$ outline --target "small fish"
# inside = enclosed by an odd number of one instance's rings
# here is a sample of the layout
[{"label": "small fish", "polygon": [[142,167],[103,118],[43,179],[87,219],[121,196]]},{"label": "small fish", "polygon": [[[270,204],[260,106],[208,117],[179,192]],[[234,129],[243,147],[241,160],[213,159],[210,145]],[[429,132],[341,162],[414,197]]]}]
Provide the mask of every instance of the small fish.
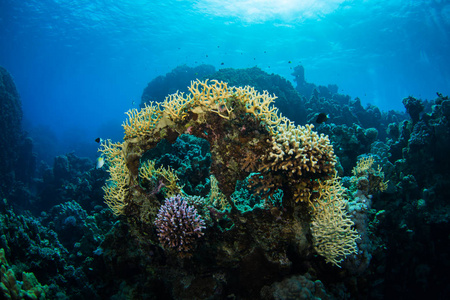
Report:
[{"label": "small fish", "polygon": [[136,103],[133,99],[132,101],[132,106],[135,106],[136,104]]},{"label": "small fish", "polygon": [[102,168],[105,162],[104,158],[101,156],[97,158],[96,169],[98,169]]},{"label": "small fish", "polygon": [[105,141],[101,138],[99,137],[95,139],[95,142],[99,143],[103,143],[101,142]]},{"label": "small fish", "polygon": [[224,65],[224,62],[222,62],[221,65]]},{"label": "small fish", "polygon": [[287,62],[290,64],[293,62],[289,61]]},{"label": "small fish", "polygon": [[328,120],[329,116],[329,115],[324,113],[320,113],[317,117],[316,119],[316,123],[319,124],[320,124]]}]

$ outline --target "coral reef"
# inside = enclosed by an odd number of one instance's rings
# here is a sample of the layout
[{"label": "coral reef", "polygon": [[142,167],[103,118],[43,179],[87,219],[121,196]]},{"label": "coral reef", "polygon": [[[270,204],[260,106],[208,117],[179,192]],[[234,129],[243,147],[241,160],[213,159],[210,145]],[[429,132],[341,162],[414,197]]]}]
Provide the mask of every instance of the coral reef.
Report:
[{"label": "coral reef", "polygon": [[265,286],[261,291],[261,299],[274,299],[278,300],[299,299],[303,300],[324,299],[333,299],[333,297],[327,293],[323,284],[320,280],[311,281],[311,277],[308,273],[306,276],[294,276],[287,278],[280,282],[276,282],[270,286]]},{"label": "coral reef", "polygon": [[[433,201],[437,198],[450,196],[448,188],[450,164],[447,153],[450,146],[450,128],[447,109],[450,102],[447,97],[438,94],[438,98],[431,103],[431,105],[413,97],[408,97],[404,102],[405,106],[410,106],[414,104],[414,109],[410,107],[411,121],[405,121],[398,126],[399,133],[397,138],[390,141],[391,145],[390,150],[391,155],[389,159],[396,167],[395,181],[399,182],[397,187],[407,194],[409,198],[428,200],[428,211],[432,210],[436,212],[440,211],[447,210],[440,201]],[[429,110],[424,111],[419,117],[418,111],[422,111],[423,107],[429,107]],[[439,213],[443,217],[447,218],[445,214]]]},{"label": "coral reef", "polygon": [[378,249],[385,246],[374,233],[378,224],[379,220],[384,214],[384,210],[377,211],[372,208],[372,202],[373,196],[386,191],[388,186],[388,181],[384,180],[385,175],[381,168],[380,163],[375,163],[375,155],[361,156],[352,171],[353,176],[349,180],[351,185],[350,188],[348,207],[349,216],[354,223],[354,227],[360,235],[360,239],[357,242],[358,251],[345,262],[345,267],[354,274],[363,274],[368,268],[374,252]]},{"label": "coral reef", "polygon": [[102,204],[103,194],[101,190],[108,173],[103,169],[98,169],[94,168],[95,164],[90,159],[78,157],[72,153],[55,157],[52,169],[47,167],[42,170],[42,178],[36,179],[36,191],[37,197],[29,208],[32,211],[38,214],[42,211],[49,209],[53,206],[62,203],[68,199],[75,200],[82,205],[85,209],[90,210],[96,206]]},{"label": "coral reef", "polygon": [[[105,201],[115,214],[120,216],[141,251],[155,253],[151,258],[140,257],[139,264],[153,269],[156,275],[166,271],[167,260],[173,274],[171,285],[188,273],[196,279],[209,272],[219,272],[226,282],[236,270],[242,269],[245,274],[249,260],[260,266],[265,260],[278,270],[269,277],[276,278],[281,270],[287,270],[292,263],[287,256],[288,249],[294,247],[294,257],[300,257],[313,249],[336,266],[347,256],[356,253],[355,240],[359,238],[346,213],[346,201],[335,170],[336,157],[327,136],[317,134],[311,125],[297,126],[288,119],[279,115],[274,103],[275,97],[266,92],[260,93],[252,87],[229,87],[226,83],[213,80],[192,82],[188,94],[177,93],[170,95],[160,104],[151,103],[140,111],[130,111],[124,127],[126,133],[123,143],[104,142],[101,150],[109,166],[110,178],[105,186]],[[197,169],[194,178],[210,191],[204,195],[204,189],[189,188],[189,195],[180,180]],[[194,297],[201,297],[201,291],[193,283],[174,289],[174,298],[186,293]],[[258,294],[264,283],[256,281],[245,297]],[[205,284],[204,288],[224,285],[223,281],[214,280]],[[192,149],[180,147],[186,140],[193,144]],[[308,242],[309,223],[314,239]],[[229,285],[232,290],[240,289],[237,283]],[[196,151],[185,156],[185,160],[180,163],[180,157],[191,151]],[[179,267],[180,260],[191,268]],[[202,151],[196,144],[210,148]],[[181,166],[195,164],[195,169]],[[190,159],[196,155],[201,159]]]},{"label": "coral reef", "polygon": [[[17,90],[12,77],[7,70],[0,66],[0,162],[0,198],[13,194],[13,197],[20,201],[27,187],[31,184],[31,180],[36,166],[35,157],[32,153],[32,142],[22,130],[22,109],[19,94]],[[22,206],[24,203],[17,203]]]},{"label": "coral reef", "polygon": [[[450,100],[442,94],[430,101],[409,96],[403,101],[408,114],[396,112],[382,112],[373,105],[362,106],[361,101],[338,93],[337,85],[319,86],[306,82],[303,66],[295,67],[296,90],[285,79],[256,68],[237,70],[225,69],[215,73],[213,69],[201,74],[185,66],[153,82],[144,93],[149,95],[141,110],[131,109],[123,125],[125,136],[122,142],[103,142],[101,152],[107,162],[102,169],[95,169],[93,162],[70,153],[56,157],[51,168],[42,163],[36,172],[19,165],[32,163],[32,141],[19,132],[16,162],[9,175],[13,185],[2,191],[0,206],[0,255],[2,283],[0,295],[20,295],[30,298],[42,296],[52,299],[125,299],[323,299],[448,298],[449,204],[449,134]],[[329,114],[328,121],[312,126],[320,112]],[[200,75],[210,80],[192,82]]]},{"label": "coral reef", "polygon": [[11,75],[2,67],[0,67],[0,143],[2,146],[0,149],[0,196],[4,196],[10,192],[14,178],[13,170],[18,157],[18,150],[22,136],[21,126],[22,116],[22,110],[18,92],[17,91]]},{"label": "coral reef", "polygon": [[4,249],[0,248],[0,291],[6,299],[46,299],[46,292],[49,288],[46,286],[42,286],[37,280],[33,273],[22,272],[21,278],[22,277],[21,281],[17,280],[13,269],[11,269],[6,259]]},{"label": "coral reef", "polygon": [[402,102],[405,107],[407,112],[410,116],[414,125],[416,123],[418,122],[420,118],[420,114],[424,109],[424,105],[421,100],[415,98],[411,96],[408,97],[403,99]]},{"label": "coral reef", "polygon": [[373,169],[374,159],[373,155],[368,157],[363,157],[358,160],[357,165],[353,168],[352,172],[353,176],[351,180],[354,185],[354,189],[358,190],[365,194],[366,196],[371,195],[379,191],[380,192],[386,191],[387,187],[388,181],[384,181],[384,172],[381,171],[381,165],[377,169]]},{"label": "coral reef", "polygon": [[[290,185],[292,190],[298,189],[298,182],[292,182],[305,177],[301,181],[307,185],[314,184],[314,179],[329,175],[333,172],[335,160],[332,148],[327,137],[318,135],[312,131],[313,126],[296,126],[286,118],[277,115],[277,109],[271,106],[274,100],[267,92],[260,94],[252,88],[228,88],[226,84],[213,81],[211,85],[198,81],[193,83],[190,88],[191,94],[186,97],[182,94],[177,93],[169,96],[161,106],[146,106],[141,112],[129,113],[130,120],[124,124],[126,131],[135,128],[136,132],[142,130],[139,135],[126,134],[124,143],[105,143],[102,150],[111,166],[109,170],[111,176],[110,183],[105,188],[107,201],[112,207],[121,206],[116,203],[126,203],[127,192],[137,174],[133,174],[138,158],[156,146],[163,138],[170,142],[186,131],[207,140],[211,146],[212,160],[211,171],[219,181],[225,194],[229,196],[234,190],[234,186],[227,176],[240,180],[248,176],[250,171],[261,172],[263,180],[270,182],[264,186],[266,191],[270,188],[274,190],[282,185]],[[230,158],[225,171],[216,172],[218,165],[222,165],[224,156]],[[257,138],[251,136],[251,130],[256,130],[262,136]],[[220,124],[233,127],[227,130],[221,129]],[[245,157],[232,158],[238,153],[244,153]],[[236,149],[234,155],[230,152],[230,146]],[[240,164],[245,170],[236,170]],[[244,143],[252,138],[251,143]],[[276,176],[283,174],[288,176]]]},{"label": "coral reef", "polygon": [[[102,273],[104,268],[103,259],[103,250],[101,246],[107,232],[112,228],[114,220],[110,211],[98,206],[95,213],[89,214],[74,201],[55,206],[48,212],[43,212],[40,218],[34,217],[30,214],[18,215],[6,201],[1,201],[0,206],[0,248],[2,248],[11,268],[15,274],[29,273],[34,274],[38,281],[49,287],[45,289],[46,299],[84,298],[89,297],[99,298],[99,293],[104,293],[102,286],[109,284]],[[35,282],[33,286],[38,286],[30,274],[29,279]]]}]

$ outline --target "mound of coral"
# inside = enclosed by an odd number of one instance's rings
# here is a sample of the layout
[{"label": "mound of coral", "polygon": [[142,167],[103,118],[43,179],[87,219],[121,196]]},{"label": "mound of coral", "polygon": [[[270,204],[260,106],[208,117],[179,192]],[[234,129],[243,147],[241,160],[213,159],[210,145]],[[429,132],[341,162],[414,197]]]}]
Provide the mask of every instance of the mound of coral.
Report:
[{"label": "mound of coral", "polygon": [[[346,196],[335,170],[336,157],[327,136],[316,134],[313,125],[300,126],[281,116],[273,103],[276,97],[266,92],[260,93],[251,87],[229,87],[224,81],[192,81],[188,94],[178,93],[170,95],[161,104],[152,102],[139,111],[135,109],[128,112],[128,119],[123,125],[125,132],[124,142],[115,143],[107,140],[100,149],[108,162],[110,178],[104,187],[106,202],[115,214],[122,217],[124,226],[138,244],[141,253],[153,253],[151,257],[140,257],[140,265],[153,270],[156,280],[169,269],[172,276],[166,279],[173,285],[179,280],[209,278],[207,282],[202,282],[203,289],[217,290],[227,287],[237,294],[248,297],[257,296],[265,281],[254,281],[254,290],[242,291],[238,284],[224,284],[238,274],[246,274],[249,262],[258,267],[270,265],[273,270],[266,280],[274,280],[292,268],[293,259],[299,260],[311,253],[317,253],[338,267],[346,257],[357,253],[356,241],[360,238],[346,209]],[[193,160],[182,162],[172,155],[156,162],[154,153],[172,149],[181,139],[186,140],[186,135],[204,141],[209,145],[208,154],[198,155],[210,157],[207,164],[200,164]],[[184,190],[180,180],[188,169],[191,175],[188,181],[205,182],[207,195],[194,194],[197,189],[190,188],[191,195]],[[193,281],[173,289],[176,298],[187,293],[193,298],[207,295]],[[186,157],[191,157],[190,151],[187,147]],[[184,165],[194,164],[187,169]]]}]

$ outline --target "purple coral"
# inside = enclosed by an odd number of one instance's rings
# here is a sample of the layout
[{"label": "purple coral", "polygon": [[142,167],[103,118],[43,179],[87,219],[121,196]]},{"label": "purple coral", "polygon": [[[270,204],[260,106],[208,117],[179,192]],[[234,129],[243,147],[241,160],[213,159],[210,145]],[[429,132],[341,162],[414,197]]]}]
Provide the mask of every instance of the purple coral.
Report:
[{"label": "purple coral", "polygon": [[155,222],[157,229],[160,243],[164,248],[178,250],[176,251],[187,253],[193,249],[197,239],[203,235],[202,229],[205,229],[205,223],[194,207],[189,205],[185,199],[179,195],[173,197],[167,198],[159,210]]}]

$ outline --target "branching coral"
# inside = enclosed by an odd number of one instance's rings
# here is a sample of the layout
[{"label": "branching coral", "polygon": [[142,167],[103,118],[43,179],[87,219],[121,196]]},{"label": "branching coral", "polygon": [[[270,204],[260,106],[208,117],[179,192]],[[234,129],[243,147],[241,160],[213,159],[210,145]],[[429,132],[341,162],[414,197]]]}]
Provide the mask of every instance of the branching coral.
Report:
[{"label": "branching coral", "polygon": [[208,85],[208,79],[204,82],[198,80],[191,83],[189,89],[191,93],[193,102],[197,108],[196,112],[203,111],[211,111],[217,113],[221,118],[229,119],[232,109],[228,102],[229,99],[232,95],[232,89],[228,89],[227,83],[216,81],[218,80],[211,80],[212,83]]},{"label": "branching coral", "polygon": [[[129,255],[158,280],[164,272],[170,271],[170,286],[179,286],[188,295],[193,295],[206,286],[213,291],[230,287],[210,278],[213,273],[224,272],[229,279],[234,270],[250,270],[248,266],[273,280],[291,269],[295,261],[306,261],[312,258],[305,255],[312,249],[333,265],[339,266],[343,260],[361,250],[356,243],[359,237],[347,212],[346,194],[336,175],[334,150],[327,136],[318,134],[312,125],[299,126],[281,116],[273,104],[275,97],[267,92],[261,93],[250,87],[230,87],[224,81],[196,81],[191,83],[188,93],[176,93],[167,97],[163,103],[128,113],[129,119],[124,125],[125,133],[124,143],[105,143],[102,151],[110,168],[110,178],[105,188],[105,201],[114,213],[126,215],[117,223],[127,222],[126,226],[116,226],[121,237],[126,234],[133,238],[116,253],[127,253],[126,247],[139,247]],[[187,137],[182,144],[178,142],[184,136],[204,140],[197,143],[198,147],[187,147],[195,141]],[[179,285],[181,273],[188,278]],[[180,180],[186,188],[180,187]],[[197,294],[193,298],[203,298]]]},{"label": "branching coral", "polygon": [[210,182],[211,188],[209,196],[209,201],[211,206],[215,207],[221,211],[229,210],[230,209],[230,205],[227,200],[226,196],[220,191],[216,177],[212,174],[210,177]]},{"label": "branching coral", "polygon": [[377,169],[373,169],[374,161],[374,156],[369,156],[367,157],[363,157],[358,160],[357,165],[353,168],[351,181],[355,189],[362,191],[366,196],[371,195],[377,192],[382,192],[386,190],[388,185],[388,181],[384,181],[384,173],[379,165]]},{"label": "branching coral", "polygon": [[155,104],[151,101],[149,105],[145,104],[145,107],[141,110],[133,109],[126,112],[128,118],[124,124],[122,125],[124,129],[125,133],[125,139],[139,136],[143,136],[151,133],[152,129],[154,129],[156,125],[160,120],[162,116],[162,112],[159,103]]},{"label": "branching coral", "polygon": [[357,246],[356,241],[360,238],[356,230],[353,228],[354,224],[348,215],[346,208],[347,204],[345,200],[346,189],[339,183],[339,178],[336,174],[333,178],[320,183],[319,195],[312,213],[311,231],[313,236],[313,245],[318,254],[325,257],[326,261],[337,266],[344,260],[346,256],[357,253]]},{"label": "branching coral", "polygon": [[107,205],[108,205],[115,215],[119,215],[124,214],[124,210],[126,205],[125,200],[127,196],[130,177],[125,161],[125,153],[124,151],[126,143],[112,143],[109,139],[101,145],[103,146],[99,151],[103,152],[109,165],[108,171],[110,175],[110,178],[102,189],[105,193],[104,198]]},{"label": "branching coral", "polygon": [[185,199],[179,195],[174,197],[166,198],[164,203],[160,208],[155,223],[158,233],[159,241],[164,248],[178,251],[182,255],[188,255],[193,249],[196,243],[197,239],[205,234],[201,231],[206,228],[204,220],[200,216],[195,208],[187,203]]},{"label": "branching coral", "polygon": [[[186,246],[185,241],[177,240],[161,227],[164,222],[163,215],[175,213],[174,209],[193,211],[180,201],[171,200],[161,207],[157,223],[153,223],[156,213],[161,204],[159,192],[162,187],[166,192],[165,197],[186,193],[176,184],[177,179],[173,171],[162,167],[156,169],[150,154],[163,140],[168,144],[174,143],[180,135],[189,134],[206,140],[211,154],[211,162],[207,174],[194,174],[210,177],[210,193],[204,205],[217,215],[212,219],[224,221],[229,216],[230,223],[242,221],[234,215],[239,211],[240,202],[233,198],[237,183],[247,178],[247,187],[264,207],[294,211],[298,201],[315,206],[318,197],[316,192],[318,183],[334,174],[336,162],[333,149],[327,136],[317,134],[313,129],[313,125],[298,126],[279,114],[277,108],[273,104],[276,97],[266,92],[261,93],[250,87],[228,87],[227,83],[216,81],[197,81],[191,83],[188,94],[178,93],[168,96],[162,104],[151,104],[140,111],[134,110],[128,112],[129,118],[124,125],[125,136],[123,144],[104,143],[102,150],[110,167],[110,179],[104,188],[105,192],[105,201],[115,214],[123,214],[132,219],[136,234],[148,234],[148,230],[155,224],[160,227],[159,236],[161,244],[166,248],[172,249]],[[192,233],[185,238],[191,242]],[[258,173],[258,176],[248,176],[252,173]]]},{"label": "branching coral", "polygon": [[278,110],[273,104],[277,96],[272,96],[265,90],[262,95],[252,87],[247,86],[243,88],[239,87],[234,89],[235,96],[239,99],[244,103],[246,108],[246,112],[251,114],[268,125],[271,132],[274,133],[276,128],[284,118],[278,115]]},{"label": "branching coral", "polygon": [[[219,133],[224,130],[218,127],[223,123],[213,120],[216,124],[208,123],[212,112],[228,122],[234,121],[237,127],[241,121],[249,116],[253,117],[254,131],[264,133],[263,138],[247,144],[247,140],[238,140],[245,155],[229,160],[230,172],[236,174],[244,167],[247,174],[240,174],[239,179],[247,176],[249,172],[261,172],[265,182],[264,189],[274,191],[288,184],[294,190],[307,184],[311,190],[311,180],[333,174],[336,159],[332,147],[327,136],[317,134],[313,129],[313,125],[295,126],[292,122],[278,114],[278,110],[273,105],[275,98],[266,92],[261,94],[251,87],[228,87],[226,83],[213,80],[211,82],[198,80],[191,83],[189,88],[190,94],[178,93],[168,96],[162,105],[152,103],[140,111],[132,110],[127,113],[129,118],[124,125],[126,141],[138,146],[141,153],[165,137],[170,139],[186,131],[208,139],[214,143],[216,159],[220,159],[219,139],[225,138]],[[124,151],[126,145],[110,144],[114,147],[105,148],[104,152],[111,166],[111,180],[114,184],[107,186],[109,202],[116,212],[123,210],[119,205],[123,200],[123,193],[127,193],[123,175],[130,164],[127,153],[114,153]],[[247,128],[245,123],[236,129],[231,139],[242,139],[247,133]],[[303,201],[309,192],[296,191],[296,202]],[[273,172],[277,173],[273,176],[268,175]],[[228,190],[227,195],[232,194]]]},{"label": "branching coral", "polygon": [[355,176],[359,175],[357,174],[362,174],[367,172],[372,166],[374,162],[374,158],[373,156],[369,156],[367,157],[363,157],[358,160],[357,164],[352,170],[352,174]]},{"label": "branching coral", "polygon": [[310,195],[315,185],[314,180],[308,180],[316,177],[327,176],[333,173],[336,161],[333,148],[329,141],[328,136],[322,135],[319,136],[313,129],[314,125],[296,126],[288,120],[284,120],[277,128],[277,134],[272,136],[270,141],[271,147],[261,158],[262,162],[257,171],[274,172],[283,172],[292,187],[295,202],[310,202]]},{"label": "branching coral", "polygon": [[300,175],[304,173],[331,173],[334,167],[336,161],[334,155],[333,147],[330,145],[328,137],[322,134],[320,136],[312,130],[315,126],[311,125],[301,126],[295,126],[289,121],[278,126],[277,134],[273,136],[271,140],[272,147],[267,156],[263,158],[265,164],[262,168],[267,168],[275,170],[285,170]]},{"label": "branching coral", "polygon": [[[169,167],[165,168],[161,165],[157,170],[155,167],[155,161],[148,160],[141,164],[139,171],[139,177],[144,180],[148,182],[152,183],[159,180],[164,180],[163,184],[166,191],[165,195],[168,197],[174,196],[177,194],[181,193],[182,189],[177,183],[178,181],[178,177],[173,170]],[[159,189],[156,185],[155,189]]]},{"label": "branching coral", "polygon": [[164,107],[165,113],[167,113],[173,121],[182,120],[184,120],[187,115],[186,111],[188,104],[192,104],[192,99],[191,97],[187,97],[185,98],[183,93],[181,93],[177,92],[177,93],[167,96],[165,100],[162,105]]}]

